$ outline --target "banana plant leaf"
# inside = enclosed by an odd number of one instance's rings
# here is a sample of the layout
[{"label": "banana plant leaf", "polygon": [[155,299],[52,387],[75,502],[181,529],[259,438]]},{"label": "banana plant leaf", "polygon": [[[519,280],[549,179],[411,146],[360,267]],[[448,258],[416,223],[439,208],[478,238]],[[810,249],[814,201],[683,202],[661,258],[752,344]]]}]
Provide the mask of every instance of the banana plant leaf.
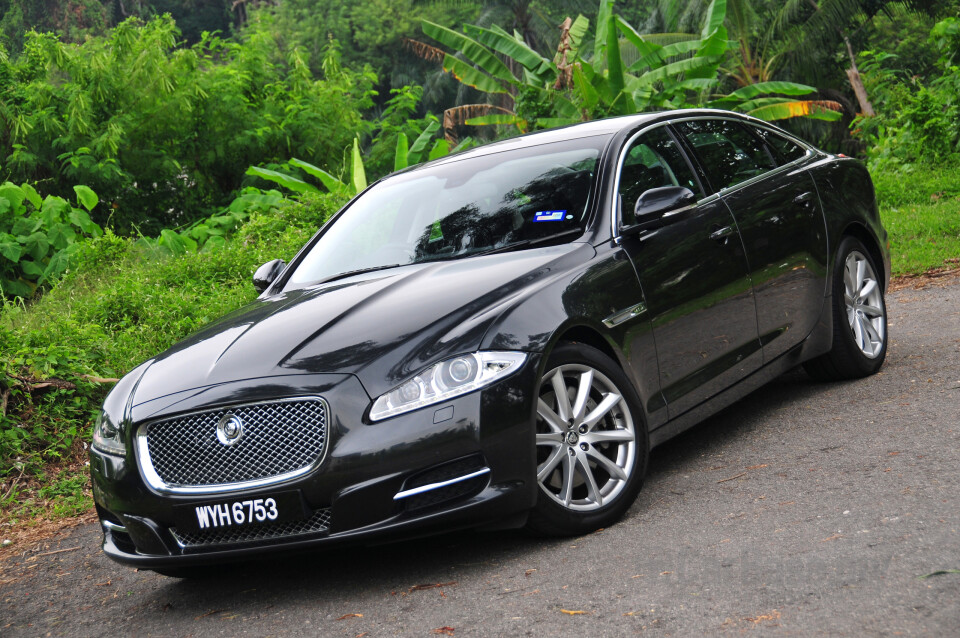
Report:
[{"label": "banana plant leaf", "polygon": [[707,18],[704,25],[701,37],[705,39],[709,38],[712,34],[722,27],[726,17],[726,0],[712,0],[707,11]]},{"label": "banana plant leaf", "polygon": [[409,148],[408,139],[405,133],[399,131],[398,135],[395,153],[394,171],[398,171],[407,167],[408,165],[408,152]]},{"label": "banana plant leaf", "polygon": [[710,69],[714,69],[710,75],[715,75],[716,68],[719,64],[719,60],[712,57],[695,57],[677,61],[649,71],[637,78],[636,83],[633,88],[639,88],[681,73],[688,74],[697,70]]},{"label": "banana plant leaf", "polygon": [[421,20],[424,33],[445,45],[458,51],[488,74],[510,84],[516,83],[517,79],[505,64],[494,53],[478,42],[466,36],[449,29],[426,20]]},{"label": "banana plant leaf", "polygon": [[296,167],[317,178],[331,193],[345,192],[348,188],[343,182],[326,171],[314,165],[299,159],[293,158],[287,162],[292,166]]},{"label": "banana plant leaf", "polygon": [[444,55],[443,70],[452,73],[456,79],[462,83],[488,93],[507,93],[507,89],[493,77],[482,72],[464,61],[454,57],[449,54]]},{"label": "banana plant leaf", "polygon": [[836,102],[828,101],[793,101],[764,106],[747,112],[747,114],[765,121],[773,121],[798,117],[804,117],[829,121],[835,121],[842,118],[842,105]]},{"label": "banana plant leaf", "polygon": [[724,97],[731,99],[746,100],[762,95],[777,94],[794,96],[811,94],[817,90],[814,87],[792,82],[778,81],[768,81],[745,86]]},{"label": "banana plant leaf", "polygon": [[259,177],[278,184],[284,187],[299,193],[312,193],[321,192],[316,187],[304,181],[292,176],[276,171],[259,167],[251,166],[246,171],[247,175]]},{"label": "banana plant leaf", "polygon": [[358,194],[367,187],[367,180],[365,174],[365,170],[358,139],[354,137],[351,158],[351,181],[355,194]]},{"label": "banana plant leaf", "polygon": [[519,41],[502,29],[496,26],[488,29],[473,25],[467,25],[463,28],[467,34],[494,51],[516,61],[525,69],[534,75],[539,81],[544,82],[550,80],[551,73],[555,80],[556,69],[551,62],[529,47],[523,41]]},{"label": "banana plant leaf", "polygon": [[408,154],[408,165],[413,165],[419,163],[423,154],[426,150],[429,141],[440,128],[440,123],[436,121],[431,121],[424,130],[418,137],[410,148]]}]

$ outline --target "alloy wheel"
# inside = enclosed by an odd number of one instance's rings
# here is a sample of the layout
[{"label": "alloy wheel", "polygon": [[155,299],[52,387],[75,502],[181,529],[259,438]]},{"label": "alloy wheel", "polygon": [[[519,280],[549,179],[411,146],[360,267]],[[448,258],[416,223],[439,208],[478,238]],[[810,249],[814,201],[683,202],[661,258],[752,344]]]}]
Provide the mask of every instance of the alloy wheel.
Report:
[{"label": "alloy wheel", "polygon": [[582,511],[596,510],[613,501],[625,487],[632,471],[637,450],[635,424],[626,401],[614,383],[599,371],[584,364],[565,364],[547,372],[541,384],[538,403],[536,440],[537,452],[537,477],[541,490],[553,500],[569,510]]},{"label": "alloy wheel", "polygon": [[868,259],[860,251],[853,250],[846,257],[843,278],[845,290],[844,298],[848,323],[853,334],[855,343],[864,356],[873,359],[882,352],[885,340],[885,309],[882,296],[882,291],[876,275]]}]

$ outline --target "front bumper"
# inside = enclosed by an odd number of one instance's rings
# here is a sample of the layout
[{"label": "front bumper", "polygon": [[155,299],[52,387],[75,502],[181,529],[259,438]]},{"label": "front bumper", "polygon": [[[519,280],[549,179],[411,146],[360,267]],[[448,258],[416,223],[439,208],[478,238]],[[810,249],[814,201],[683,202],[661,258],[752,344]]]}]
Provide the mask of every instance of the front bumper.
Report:
[{"label": "front bumper", "polygon": [[[134,419],[141,421],[218,405],[293,396],[324,396],[330,407],[327,456],[318,468],[293,480],[229,494],[182,495],[157,493],[145,483],[126,432],[128,455],[121,457],[90,450],[94,498],[104,532],[103,550],[112,560],[135,567],[158,568],[239,561],[277,552],[293,552],[347,543],[381,542],[495,523],[525,513],[536,500],[534,427],[535,394],[539,357],[533,354],[517,373],[483,390],[378,423],[367,423],[361,418],[370,401],[358,380],[350,375],[296,375],[232,383],[165,398],[155,405],[134,408]],[[212,542],[187,542],[177,533],[174,507],[215,501],[254,499],[291,491],[299,491],[313,527],[301,526],[294,533],[255,538],[222,537]]]}]

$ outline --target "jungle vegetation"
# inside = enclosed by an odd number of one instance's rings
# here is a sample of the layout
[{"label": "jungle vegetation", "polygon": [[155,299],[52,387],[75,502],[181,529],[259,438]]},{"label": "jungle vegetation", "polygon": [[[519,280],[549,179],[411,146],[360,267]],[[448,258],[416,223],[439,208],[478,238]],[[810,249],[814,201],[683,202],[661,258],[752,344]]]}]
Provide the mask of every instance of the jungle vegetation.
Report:
[{"label": "jungle vegetation", "polygon": [[706,105],[745,112],[776,122],[828,150],[861,157],[872,169],[885,224],[891,233],[896,275],[957,267],[960,253],[960,0],[501,0],[0,0],[0,403],[0,525],[89,509],[83,453],[99,405],[114,380],[148,357],[256,296],[249,277],[259,264],[277,257],[288,259],[345,201],[368,183],[394,170],[504,136],[609,115]]}]

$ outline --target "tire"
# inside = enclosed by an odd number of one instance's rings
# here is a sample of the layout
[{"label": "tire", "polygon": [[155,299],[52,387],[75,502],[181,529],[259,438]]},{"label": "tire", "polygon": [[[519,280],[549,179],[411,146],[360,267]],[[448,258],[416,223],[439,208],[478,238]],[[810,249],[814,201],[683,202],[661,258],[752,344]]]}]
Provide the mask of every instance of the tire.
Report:
[{"label": "tire", "polygon": [[817,380],[830,381],[860,378],[876,373],[883,364],[887,350],[888,334],[883,281],[876,275],[879,271],[869,252],[860,241],[848,235],[841,241],[838,251],[833,276],[832,310],[833,314],[833,345],[829,352],[805,363],[804,367],[810,376]]},{"label": "tire", "polygon": [[649,452],[648,435],[636,391],[622,370],[602,352],[584,344],[564,343],[556,347],[549,357],[538,388],[539,400],[536,421],[536,439],[538,498],[527,524],[529,530],[542,535],[559,536],[582,535],[610,525],[618,520],[632,504],[642,486]]}]

